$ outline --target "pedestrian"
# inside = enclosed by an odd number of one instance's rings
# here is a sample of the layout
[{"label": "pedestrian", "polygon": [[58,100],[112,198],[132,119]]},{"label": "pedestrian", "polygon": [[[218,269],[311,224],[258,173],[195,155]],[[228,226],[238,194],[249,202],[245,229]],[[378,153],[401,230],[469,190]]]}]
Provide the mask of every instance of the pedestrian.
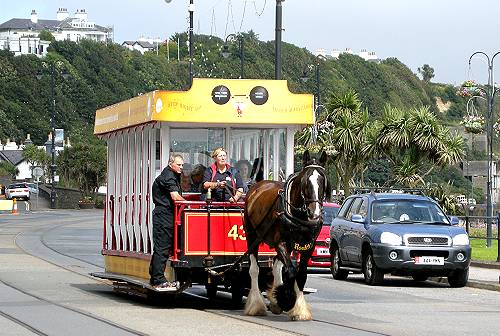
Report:
[{"label": "pedestrian", "polygon": [[169,282],[165,277],[165,269],[167,261],[170,255],[173,241],[174,219],[174,201],[179,201],[186,200],[182,197],[181,180],[181,176],[184,163],[182,155],[172,155],[167,166],[155,180],[152,187],[153,202],[155,205],[153,212],[153,228],[152,232],[153,248],[153,254],[151,260],[149,269],[150,277],[150,284],[156,289],[162,291],[176,291],[178,284],[175,282]]},{"label": "pedestrian", "polygon": [[232,203],[237,202],[243,193],[243,182],[241,176],[236,168],[230,166],[227,162],[227,153],[224,148],[220,147],[212,151],[212,158],[214,159],[214,163],[206,168],[204,175],[202,192],[206,195],[208,188],[212,189],[211,195],[213,201],[226,202],[228,201]]}]

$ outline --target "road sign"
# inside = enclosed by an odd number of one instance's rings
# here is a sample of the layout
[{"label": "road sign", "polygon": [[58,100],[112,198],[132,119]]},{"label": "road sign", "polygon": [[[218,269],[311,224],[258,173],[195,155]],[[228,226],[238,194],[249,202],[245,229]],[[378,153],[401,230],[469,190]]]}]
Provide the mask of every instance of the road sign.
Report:
[{"label": "road sign", "polygon": [[42,176],[43,176],[43,169],[40,167],[34,167],[32,172],[34,177],[38,178]]}]

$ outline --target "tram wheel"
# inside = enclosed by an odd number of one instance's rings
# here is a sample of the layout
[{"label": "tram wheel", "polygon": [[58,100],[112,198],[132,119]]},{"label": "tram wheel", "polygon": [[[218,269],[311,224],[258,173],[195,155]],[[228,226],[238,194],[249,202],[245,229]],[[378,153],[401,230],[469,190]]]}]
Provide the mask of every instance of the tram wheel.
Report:
[{"label": "tram wheel", "polygon": [[231,304],[237,309],[241,307],[243,302],[243,289],[240,285],[236,285],[232,284],[231,287]]}]

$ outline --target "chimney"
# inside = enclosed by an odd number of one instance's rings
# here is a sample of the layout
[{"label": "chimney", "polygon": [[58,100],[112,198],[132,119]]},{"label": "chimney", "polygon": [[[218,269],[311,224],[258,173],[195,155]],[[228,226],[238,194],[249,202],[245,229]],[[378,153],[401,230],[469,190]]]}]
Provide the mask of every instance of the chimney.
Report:
[{"label": "chimney", "polygon": [[85,9],[77,9],[77,10],[74,17],[82,21],[87,21],[87,14]]},{"label": "chimney", "polygon": [[56,17],[57,21],[62,21],[68,18],[69,16],[69,14],[66,8],[59,8],[57,12]]},{"label": "chimney", "polygon": [[31,15],[31,22],[36,24],[37,22],[38,24],[38,18],[37,14],[35,10],[32,10]]},{"label": "chimney", "polygon": [[30,138],[30,134],[28,133],[26,138],[24,142],[24,146],[25,144],[26,146],[34,143],[32,141]]}]

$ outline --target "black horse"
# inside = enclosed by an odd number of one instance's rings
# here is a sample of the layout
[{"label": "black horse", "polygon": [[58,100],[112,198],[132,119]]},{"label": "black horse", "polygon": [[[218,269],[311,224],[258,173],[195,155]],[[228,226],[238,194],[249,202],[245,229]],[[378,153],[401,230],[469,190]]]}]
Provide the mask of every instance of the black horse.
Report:
[{"label": "black horse", "polygon": [[[330,189],[324,167],[327,157],[323,151],[318,165],[306,150],[303,157],[303,170],[289,177],[285,183],[274,181],[262,181],[254,185],[247,194],[244,217],[244,227],[246,234],[250,258],[250,265],[251,287],[245,307],[245,315],[265,315],[267,309],[258,285],[258,245],[263,242],[275,249],[277,253],[273,267],[274,284],[268,291],[271,311],[276,314],[286,311],[292,320],[312,320],[311,309],[304,299],[303,290],[307,277],[307,264],[313,252],[316,239],[322,226],[323,201],[330,197]],[[292,251],[300,252],[300,262],[297,270],[290,258]]]}]

